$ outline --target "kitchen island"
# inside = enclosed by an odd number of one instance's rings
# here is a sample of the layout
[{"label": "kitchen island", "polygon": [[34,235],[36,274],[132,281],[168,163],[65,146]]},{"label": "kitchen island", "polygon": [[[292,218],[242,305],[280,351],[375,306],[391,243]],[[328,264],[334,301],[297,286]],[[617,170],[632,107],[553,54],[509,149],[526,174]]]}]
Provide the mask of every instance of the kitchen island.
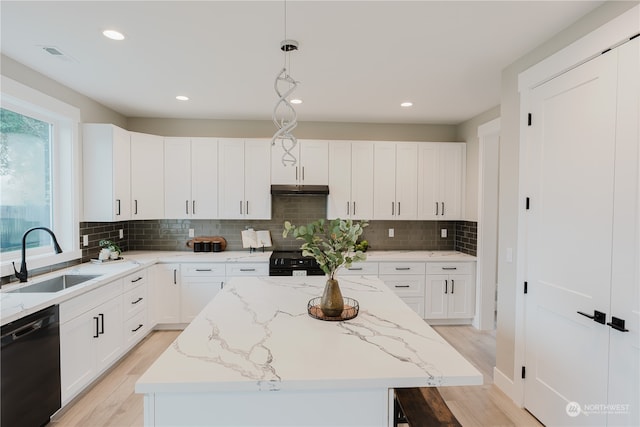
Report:
[{"label": "kitchen island", "polygon": [[137,382],[135,391],[145,395],[145,424],[150,426],[197,425],[385,426],[392,425],[393,405],[393,388],[458,385],[478,385],[482,383],[482,375],[377,278],[368,276],[350,276],[339,279],[343,295],[359,300],[360,312],[356,318],[342,322],[328,322],[311,318],[307,313],[307,302],[322,293],[325,277],[237,277],[219,293]]}]

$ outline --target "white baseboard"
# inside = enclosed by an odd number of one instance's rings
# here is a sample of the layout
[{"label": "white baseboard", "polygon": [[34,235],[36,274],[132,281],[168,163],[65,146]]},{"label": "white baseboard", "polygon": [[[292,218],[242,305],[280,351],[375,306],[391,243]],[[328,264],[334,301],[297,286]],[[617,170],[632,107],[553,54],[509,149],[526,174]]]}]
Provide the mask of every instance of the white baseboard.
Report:
[{"label": "white baseboard", "polygon": [[514,401],[514,403],[520,407],[523,407],[523,403],[518,395],[517,397],[516,388],[514,382],[503,373],[496,367],[494,367],[493,378],[494,384],[512,400]]}]

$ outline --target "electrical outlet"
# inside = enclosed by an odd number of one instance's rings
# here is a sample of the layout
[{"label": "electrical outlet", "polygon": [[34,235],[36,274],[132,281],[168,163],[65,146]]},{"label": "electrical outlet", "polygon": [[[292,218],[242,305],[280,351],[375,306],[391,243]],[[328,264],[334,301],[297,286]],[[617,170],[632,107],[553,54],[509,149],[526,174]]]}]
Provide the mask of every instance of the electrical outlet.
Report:
[{"label": "electrical outlet", "polygon": [[124,238],[124,234],[123,229],[119,229],[119,239],[123,239]]},{"label": "electrical outlet", "polygon": [[447,238],[447,230],[448,229],[445,228],[441,229],[441,238]]},{"label": "electrical outlet", "polygon": [[195,236],[194,229],[190,228],[188,231],[188,235],[189,237],[193,237]]},{"label": "electrical outlet", "polygon": [[86,247],[89,245],[89,237],[90,236],[86,235],[81,236],[83,237],[83,246]]},{"label": "electrical outlet", "polygon": [[393,238],[394,236],[394,228],[389,228],[388,231],[388,237]]}]

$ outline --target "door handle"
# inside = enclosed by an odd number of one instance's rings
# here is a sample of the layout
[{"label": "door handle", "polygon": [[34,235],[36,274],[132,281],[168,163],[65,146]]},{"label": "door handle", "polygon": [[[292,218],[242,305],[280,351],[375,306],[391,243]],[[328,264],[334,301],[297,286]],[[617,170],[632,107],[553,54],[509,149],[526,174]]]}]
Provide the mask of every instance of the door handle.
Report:
[{"label": "door handle", "polygon": [[435,213],[437,217],[439,214],[439,206],[438,202],[435,202],[436,209],[436,213]]},{"label": "door handle", "polygon": [[448,280],[445,280],[445,294],[449,293],[448,292]]},{"label": "door handle", "polygon": [[100,326],[101,324],[100,331],[97,333],[100,334],[104,334],[104,314],[102,313],[99,314],[100,320]]},{"label": "door handle", "polygon": [[356,213],[356,203],[354,200],[353,205],[353,215],[357,214]]},{"label": "door handle", "polygon": [[625,320],[612,316],[612,321],[609,323],[607,323],[608,326],[621,332],[629,332],[629,330],[625,328]]},{"label": "door handle", "polygon": [[348,201],[346,203],[347,207],[346,214],[349,215],[350,215],[350,205]]},{"label": "door handle", "polygon": [[173,278],[174,284],[177,284],[177,269],[174,269],[173,272]]},{"label": "door handle", "polygon": [[395,214],[395,202],[392,202],[392,216],[396,215]]},{"label": "door handle", "polygon": [[401,202],[398,202],[398,216],[402,215],[401,214]]},{"label": "door handle", "polygon": [[441,215],[444,216],[445,214],[445,206],[444,202],[440,202],[442,203],[442,211]]},{"label": "door handle", "polygon": [[143,327],[143,324],[139,324],[137,328],[131,330],[131,332],[137,332],[139,330]]},{"label": "door handle", "polygon": [[131,280],[131,283],[135,283],[143,279],[143,277],[139,277],[133,280]]},{"label": "door handle", "polygon": [[135,301],[132,301],[131,304],[134,305],[138,303],[144,299],[141,297],[137,297],[139,298]]},{"label": "door handle", "polygon": [[138,203],[137,199],[134,199],[134,214],[138,215]]},{"label": "door handle", "polygon": [[410,288],[410,285],[395,285],[395,288]]},{"label": "door handle", "polygon": [[581,315],[591,319],[598,323],[603,324],[607,323],[606,322],[606,313],[601,312],[596,310],[594,310],[594,314],[592,315],[579,311],[576,312]]},{"label": "door handle", "polygon": [[451,290],[451,294],[454,294],[454,287],[455,283],[454,279],[451,279],[452,285]]},{"label": "door handle", "polygon": [[249,213],[249,202],[247,199],[246,203],[246,207],[245,214],[248,215]]},{"label": "door handle", "polygon": [[189,212],[189,201],[187,200],[186,199],[185,204],[186,213],[188,216]]},{"label": "door handle", "polygon": [[196,207],[196,202],[194,199],[192,202],[192,215],[195,215],[196,214],[195,205]]},{"label": "door handle", "polygon": [[121,203],[120,199],[116,199],[117,209],[116,214],[117,216],[121,215]]},{"label": "door handle", "polygon": [[93,318],[95,321],[95,334],[94,332],[93,338],[98,338],[99,336],[99,318],[97,317],[93,317]]}]

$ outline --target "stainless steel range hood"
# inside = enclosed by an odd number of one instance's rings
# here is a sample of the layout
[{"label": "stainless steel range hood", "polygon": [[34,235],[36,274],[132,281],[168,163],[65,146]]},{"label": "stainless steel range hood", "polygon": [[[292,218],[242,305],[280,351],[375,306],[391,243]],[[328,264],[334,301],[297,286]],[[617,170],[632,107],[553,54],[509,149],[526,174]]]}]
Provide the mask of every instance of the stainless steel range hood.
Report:
[{"label": "stainless steel range hood", "polygon": [[271,185],[271,195],[298,196],[307,195],[312,196],[325,196],[329,194],[329,187],[326,185]]}]

